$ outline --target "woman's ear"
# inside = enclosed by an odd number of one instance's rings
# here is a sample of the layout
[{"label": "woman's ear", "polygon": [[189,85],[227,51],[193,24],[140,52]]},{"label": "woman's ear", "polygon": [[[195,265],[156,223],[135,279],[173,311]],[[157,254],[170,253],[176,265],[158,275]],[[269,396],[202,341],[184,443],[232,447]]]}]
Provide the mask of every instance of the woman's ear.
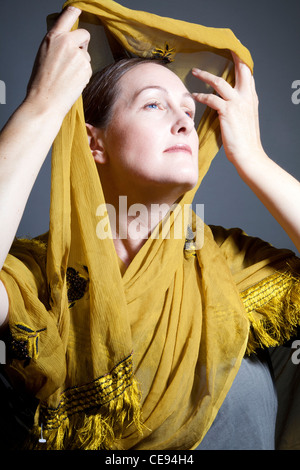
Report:
[{"label": "woman's ear", "polygon": [[107,162],[107,155],[104,148],[102,136],[103,131],[100,129],[95,127],[88,123],[86,123],[87,134],[88,138],[89,145],[94,159],[97,163],[103,164]]}]

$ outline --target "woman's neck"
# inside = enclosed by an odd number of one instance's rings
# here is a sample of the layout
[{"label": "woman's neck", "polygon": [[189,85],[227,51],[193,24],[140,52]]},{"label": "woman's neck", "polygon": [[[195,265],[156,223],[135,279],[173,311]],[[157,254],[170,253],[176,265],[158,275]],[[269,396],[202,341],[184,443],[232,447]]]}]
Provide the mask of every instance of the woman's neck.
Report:
[{"label": "woman's neck", "polygon": [[122,261],[128,266],[138,252],[146,242],[155,228],[170,210],[174,203],[179,200],[184,191],[180,194],[180,189],[176,185],[168,187],[159,185],[149,188],[137,185],[133,188],[122,188],[109,178],[99,172],[106,204],[109,208],[109,218],[114,244],[117,254]]},{"label": "woman's neck", "polygon": [[114,213],[113,220],[110,218],[114,244],[117,254],[122,261],[128,266],[138,252],[146,242],[155,228],[170,210],[172,203],[166,203],[136,204],[128,205],[127,196],[119,196],[118,210]]}]

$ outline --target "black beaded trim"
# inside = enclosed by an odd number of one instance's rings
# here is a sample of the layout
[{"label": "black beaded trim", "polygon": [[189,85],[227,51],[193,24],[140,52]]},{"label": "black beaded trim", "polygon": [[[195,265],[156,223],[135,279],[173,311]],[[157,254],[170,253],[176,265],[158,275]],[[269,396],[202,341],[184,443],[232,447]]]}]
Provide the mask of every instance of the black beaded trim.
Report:
[{"label": "black beaded trim", "polygon": [[[69,308],[73,307],[76,301],[83,297],[87,289],[88,279],[81,275],[78,271],[71,267],[69,267],[66,274],[67,286],[67,291],[69,304]],[[86,267],[83,268],[87,271]]]},{"label": "black beaded trim", "polygon": [[28,341],[26,340],[20,341],[22,340],[17,340],[12,336],[11,332],[9,332],[8,343],[9,355],[12,359],[23,360],[30,360],[30,358],[28,350]]}]

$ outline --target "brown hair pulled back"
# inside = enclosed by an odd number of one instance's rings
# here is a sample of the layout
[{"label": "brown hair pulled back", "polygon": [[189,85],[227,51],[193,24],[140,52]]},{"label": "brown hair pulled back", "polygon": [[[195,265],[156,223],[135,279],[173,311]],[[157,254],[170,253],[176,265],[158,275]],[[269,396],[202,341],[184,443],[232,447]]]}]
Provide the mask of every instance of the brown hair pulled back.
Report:
[{"label": "brown hair pulled back", "polygon": [[165,65],[162,61],[155,59],[131,58],[125,58],[107,66],[103,69],[93,74],[88,84],[84,90],[82,95],[83,99],[83,104],[85,117],[85,121],[95,127],[105,129],[110,122],[112,115],[113,106],[118,97],[120,89],[118,83],[124,74],[139,64],[153,62],[163,66]]}]

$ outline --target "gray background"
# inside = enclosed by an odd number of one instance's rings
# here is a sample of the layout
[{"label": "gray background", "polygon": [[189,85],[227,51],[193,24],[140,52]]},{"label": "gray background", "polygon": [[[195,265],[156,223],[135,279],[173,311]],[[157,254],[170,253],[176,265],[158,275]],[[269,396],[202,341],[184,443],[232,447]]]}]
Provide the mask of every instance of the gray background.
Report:
[{"label": "gray background", "polygon": [[[118,2],[129,8],[144,10],[163,16],[168,16],[208,26],[230,28],[245,46],[249,48],[254,60],[256,85],[260,101],[260,116],[262,140],[265,149],[269,156],[299,180],[300,174],[300,160],[299,156],[300,138],[299,134],[300,106],[292,103],[291,98],[293,92],[291,85],[294,80],[300,80],[300,63],[299,56],[300,34],[299,30],[300,4],[299,0],[255,0],[251,1],[231,0],[125,0]],[[61,9],[63,3],[59,0],[16,0],[12,2],[0,0],[0,79],[6,83],[6,104],[0,104],[0,128],[23,99],[37,49],[46,31],[46,16]],[[239,178],[234,168],[227,160],[222,149],[212,165],[197,194],[195,202],[204,204],[205,211],[204,218],[206,223],[220,225],[227,227],[241,227],[250,235],[258,236],[278,247],[295,249],[292,243],[282,229],[247,186]],[[48,231],[50,180],[50,154],[45,162],[30,196],[18,233],[21,236],[32,236]]]}]

